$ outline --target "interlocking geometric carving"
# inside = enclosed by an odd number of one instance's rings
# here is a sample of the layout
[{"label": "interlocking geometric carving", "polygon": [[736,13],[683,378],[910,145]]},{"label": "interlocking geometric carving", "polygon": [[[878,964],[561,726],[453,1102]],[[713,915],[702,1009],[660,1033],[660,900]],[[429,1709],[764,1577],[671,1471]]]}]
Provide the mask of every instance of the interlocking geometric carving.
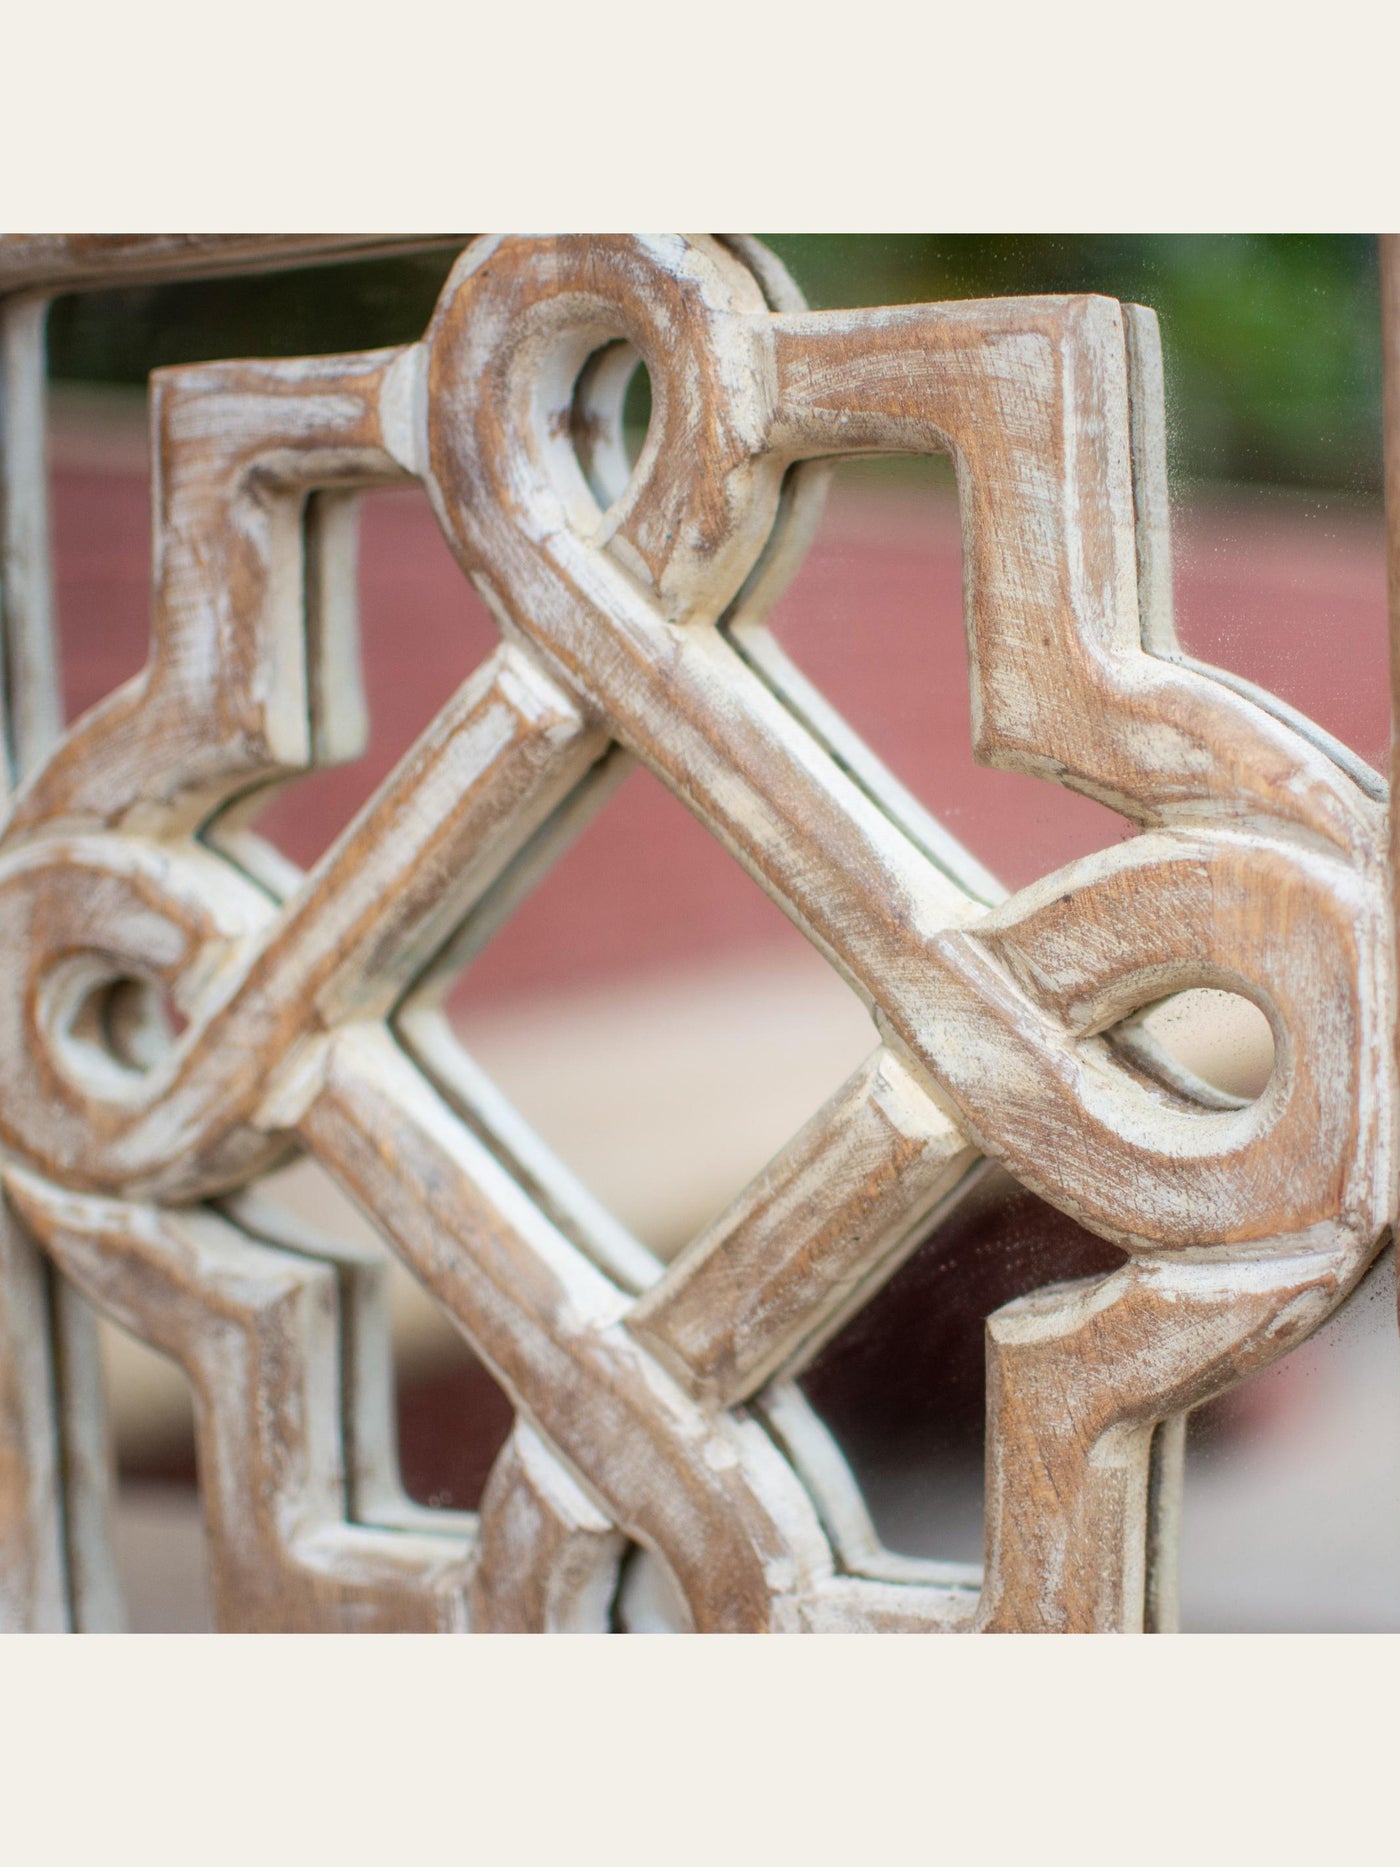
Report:
[{"label": "interlocking geometric carving", "polygon": [[[0,1131],[11,1220],[0,1277],[10,1443],[0,1522],[0,1604],[14,1625],[58,1624],[75,1612],[41,1559],[36,1340],[44,1266],[185,1369],[194,1388],[217,1620],[223,1628],[605,1630],[634,1601],[667,1595],[696,1630],[1125,1630],[1172,1625],[1172,1530],[1184,1413],[1309,1335],[1363,1276],[1393,1215],[1395,1105],[1383,787],[1347,753],[1270,697],[1188,659],[1172,634],[1159,348],[1152,313],[1102,298],[1036,298],[813,314],[768,252],[744,239],[479,239],[461,254],[421,343],[366,355],[170,368],[151,382],[156,548],[150,663],[39,760],[15,795],[0,850]],[[585,1198],[463,1054],[441,1008],[447,984],[608,795],[622,759],[641,759],[764,887],[871,1010],[871,1057],[702,1236],[666,1267]],[[951,453],[962,502],[976,756],[1084,792],[1124,814],[1138,833],[1004,900],[785,661],[762,621],[813,532],[831,460],[870,453]],[[984,1155],[1130,1255],[1121,1271],[1016,1301],[990,1320],[985,1575],[880,1551],[849,1473],[792,1378],[967,1189]],[[454,553],[500,623],[501,641],[322,860],[302,877],[241,828],[242,800],[361,749],[365,715],[354,677],[353,499],[369,485],[421,481]],[[387,1329],[378,1264],[295,1228],[256,1188],[295,1149],[315,1155],[460,1328],[518,1411],[476,1518],[419,1510],[400,1495],[389,1452]],[[1278,1063],[1265,1093],[1246,1104],[1189,1075],[1133,1019],[1145,1006],[1202,984],[1250,997],[1273,1025]],[[635,470],[622,452],[621,402],[638,355],[651,371],[654,417]]]}]

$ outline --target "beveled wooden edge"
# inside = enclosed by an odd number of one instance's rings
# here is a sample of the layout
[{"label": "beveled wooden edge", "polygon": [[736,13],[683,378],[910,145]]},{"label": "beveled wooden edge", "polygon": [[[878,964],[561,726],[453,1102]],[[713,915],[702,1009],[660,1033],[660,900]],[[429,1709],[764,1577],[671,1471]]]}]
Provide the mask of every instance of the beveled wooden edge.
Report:
[{"label": "beveled wooden edge", "polygon": [[329,1262],[321,1251],[270,1243],[207,1208],[157,1209],[71,1198],[13,1166],[5,1167],[5,1193],[66,1278],[117,1322],[182,1367],[194,1395],[200,1483],[207,1517],[211,1588],[219,1623],[247,1631],[274,1630],[288,1614],[307,1631],[446,1631],[464,1625],[471,1520],[454,1516],[440,1525],[422,1510],[385,1526],[355,1516],[346,1428],[354,1399],[344,1309],[356,1296],[343,1252]]},{"label": "beveled wooden edge", "polygon": [[923,1221],[975,1166],[979,1155],[898,1056],[882,1047],[840,1088],[641,1299],[629,1315],[628,1326],[702,1404],[731,1407],[747,1399],[790,1362],[810,1337],[827,1338],[831,1324],[846,1315],[853,1293],[867,1299],[881,1279],[871,1280],[883,1260],[889,1276]]},{"label": "beveled wooden edge", "polygon": [[462,245],[472,236],[464,234],[387,234],[365,233],[309,234],[200,233],[196,234],[56,234],[22,233],[0,235],[0,296],[19,291],[49,293],[267,272],[353,260],[394,256]]}]

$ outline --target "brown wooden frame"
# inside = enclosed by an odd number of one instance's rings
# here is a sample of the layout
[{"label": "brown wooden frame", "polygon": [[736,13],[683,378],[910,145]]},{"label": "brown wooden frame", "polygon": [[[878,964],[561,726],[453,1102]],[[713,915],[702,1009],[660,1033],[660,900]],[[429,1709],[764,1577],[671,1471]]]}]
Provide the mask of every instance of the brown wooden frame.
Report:
[{"label": "brown wooden frame", "polygon": [[[697,1630],[1131,1631],[1172,1626],[1175,1505],[1185,1413],[1307,1337],[1366,1273],[1394,1215],[1394,990],[1384,785],[1349,753],[1269,695],[1191,661],[1173,635],[1159,342],[1152,313],[1100,297],[1058,297],[811,313],[771,254],[741,238],[480,238],[460,255],[421,343],[352,356],[198,365],[156,372],[151,393],[157,547],[149,666],[59,737],[43,572],[39,295],[73,283],[305,259],[313,249],[159,238],[121,244],[0,242],[5,368],[5,670],[14,792],[0,849],[0,1133],[9,1206],[0,1259],[0,1609],[11,1626],[103,1626],[116,1615],[100,1513],[102,1452],[86,1301],[180,1362],[194,1387],[217,1622],[224,1628],[601,1630],[648,1597]],[[872,1056],[711,1227],[666,1267],[593,1206],[462,1055],[441,1008],[447,983],[605,799],[631,759],[644,762],[774,898],[871,1011]],[[1128,816],[1139,833],[1005,899],[784,661],[763,620],[813,532],[831,460],[875,452],[951,453],[963,508],[975,747],[980,760],[1080,790]],[[984,1575],[881,1551],[844,1462],[793,1383],[804,1363],[969,1188],[986,1156],[1129,1255],[1121,1271],[1013,1302],[988,1323],[987,1533]],[[358,751],[364,710],[353,675],[353,498],[366,486],[420,481],[458,560],[501,624],[501,641],[309,875],[288,869],[243,825],[240,799]],[[516,1406],[517,1424],[472,1521],[416,1509],[400,1495],[390,1450],[385,1313],[377,1265],[288,1224],[255,1185],[296,1148],[315,1155],[460,1328]],[[1163,996],[1208,984],[1252,998],[1274,1026],[1278,1063],[1265,1093],[1246,1104],[1193,1077],[1136,1019]],[[631,475],[621,447],[622,394],[637,356],[652,375],[653,423]],[[162,997],[183,1029],[162,1039]]]}]

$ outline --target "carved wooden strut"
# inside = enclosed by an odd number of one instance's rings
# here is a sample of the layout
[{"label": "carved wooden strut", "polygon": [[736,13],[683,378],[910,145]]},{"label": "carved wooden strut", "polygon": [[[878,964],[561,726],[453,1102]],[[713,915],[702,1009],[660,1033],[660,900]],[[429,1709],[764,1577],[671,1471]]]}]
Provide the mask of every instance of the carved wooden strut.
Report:
[{"label": "carved wooden strut", "polygon": [[[675,1593],[678,1620],[700,1631],[1132,1631],[1173,1625],[1173,1537],[1184,1415],[1314,1331],[1364,1275],[1394,1214],[1396,1081],[1384,785],[1348,753],[1268,695],[1189,660],[1173,636],[1159,343],[1152,313],[1099,297],[1043,297],[814,314],[768,251],[745,239],[481,238],[462,251],[421,343],[363,355],[167,368],[151,379],[156,551],[148,667],[59,737],[45,611],[40,296],[120,264],[131,277],[279,261],[275,244],[38,242],[3,240],[5,716],[13,787],[0,855],[0,1134],[8,1209],[0,1235],[0,1622],[13,1627],[107,1626],[116,1612],[101,1521],[102,1452],[89,1303],[183,1366],[194,1388],[217,1625],[231,1629],[607,1630],[620,1589]],[[760,883],[870,1009],[872,1056],[710,1228],[666,1266],[586,1199],[461,1052],[441,1007],[450,981],[610,793],[622,759],[641,759]],[[976,757],[1082,791],[1128,817],[1139,833],[1004,899],[788,666],[763,621],[815,529],[831,460],[875,453],[950,453],[958,470]],[[1124,1269],[1012,1302],[988,1323],[985,1572],[881,1551],[847,1468],[793,1378],[972,1183],[983,1156],[1128,1253]],[[458,560],[499,621],[502,639],[319,863],[301,876],[241,825],[251,794],[361,750],[366,716],[354,675],[353,507],[364,487],[420,480]],[[394,1473],[382,1268],[294,1226],[256,1186],[296,1149],[314,1154],[450,1316],[512,1400],[518,1421],[471,1518],[409,1504]],[[1269,1017],[1278,1061],[1265,1092],[1244,1104],[1188,1074],[1133,1019],[1145,1006],[1197,985],[1244,994]],[[639,357],[651,372],[654,417],[634,471],[621,448],[622,396]]]}]

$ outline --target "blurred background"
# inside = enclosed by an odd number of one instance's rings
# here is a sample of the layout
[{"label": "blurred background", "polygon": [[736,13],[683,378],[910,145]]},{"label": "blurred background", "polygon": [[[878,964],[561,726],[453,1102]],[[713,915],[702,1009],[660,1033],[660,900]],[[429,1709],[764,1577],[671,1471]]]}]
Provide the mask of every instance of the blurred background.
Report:
[{"label": "blurred background", "polygon": [[[1268,686],[1382,769],[1389,742],[1376,254],[1371,238],[1327,236],[765,236],[817,308],[1084,290],[1149,304],[1160,314],[1166,362],[1178,625],[1190,652]],[[875,1045],[866,1014],[761,892],[651,777],[636,771],[454,989],[453,1016],[465,1046],[568,1164],[652,1248],[669,1257],[714,1217]],[[309,354],[412,341],[424,328],[453,255],[443,252],[269,277],[72,295],[51,312],[53,531],[66,705],[72,717],[140,667],[145,655],[151,538],[143,384],[163,364],[241,355]],[[1400,1629],[1400,1373],[1395,1352],[1393,1269],[1384,1262],[1328,1331],[1191,1422],[1183,1554],[1184,1624],[1203,1629]],[[849,463],[838,470],[820,536],[771,620],[785,649],[911,790],[1005,885],[1016,887],[1128,833],[1113,812],[1049,786],[972,765],[955,492],[944,461]],[[994,1173],[807,1372],[805,1389],[848,1454],[886,1545],[910,1554],[980,1557],[983,1321],[994,1307],[1037,1284],[1111,1267],[1119,1254]],[[313,862],[460,681],[495,645],[495,627],[450,558],[422,495],[395,489],[366,497],[361,524],[361,629],[373,741],[358,765],[304,780],[268,804],[258,827],[300,864]],[[170,1366],[109,1330],[104,1341],[120,1464],[120,1555],[137,1627],[204,1624],[189,1395]],[[509,1424],[509,1406],[406,1275],[396,1297],[400,1451],[408,1490],[431,1505],[470,1509]],[[1253,1094],[1270,1062],[1259,1018],[1219,994],[1170,1013],[1221,1085]],[[329,1229],[365,1237],[368,1228],[311,1162],[279,1175],[281,1198]],[[627,405],[638,445],[649,407],[642,371]]]}]

